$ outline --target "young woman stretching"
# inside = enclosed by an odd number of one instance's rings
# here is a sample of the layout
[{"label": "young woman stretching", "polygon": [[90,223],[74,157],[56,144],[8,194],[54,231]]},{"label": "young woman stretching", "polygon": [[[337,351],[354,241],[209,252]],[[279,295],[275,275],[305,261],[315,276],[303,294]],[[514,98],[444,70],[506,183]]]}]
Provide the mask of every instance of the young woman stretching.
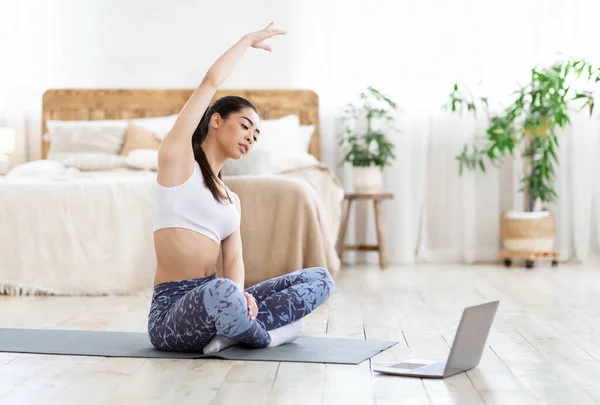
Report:
[{"label": "young woman stretching", "polygon": [[[244,269],[240,231],[240,200],[221,180],[221,170],[227,159],[239,159],[248,154],[260,137],[260,119],[256,108],[244,98],[227,96],[208,104],[248,47],[272,51],[264,40],[286,32],[273,28],[273,22],[263,30],[246,35],[214,63],[180,112],[175,124],[160,146],[157,194],[157,207],[154,237],[157,261],[154,289],[148,322],[149,337],[153,346],[160,350],[217,352],[237,342],[253,349],[275,346],[294,341],[302,332],[300,319],[325,302],[333,291],[334,283],[328,271],[322,268],[303,269],[259,284],[244,290]],[[223,279],[215,274],[221,248],[223,261]]]}]

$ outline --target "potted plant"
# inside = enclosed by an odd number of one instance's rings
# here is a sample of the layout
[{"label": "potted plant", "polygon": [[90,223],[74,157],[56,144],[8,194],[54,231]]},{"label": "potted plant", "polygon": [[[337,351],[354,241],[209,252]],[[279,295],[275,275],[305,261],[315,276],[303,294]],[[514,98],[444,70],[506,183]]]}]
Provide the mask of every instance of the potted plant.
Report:
[{"label": "potted plant", "polygon": [[474,96],[467,90],[463,90],[455,84],[448,103],[444,107],[457,113],[471,112],[476,116],[479,109],[487,113],[488,124],[484,135],[470,145],[466,145],[457,157],[461,175],[465,168],[469,170],[481,169],[484,173],[488,163],[497,166],[503,163],[505,158],[520,152],[523,159],[524,169],[520,190],[526,195],[525,212],[512,211],[503,215],[501,228],[504,248],[510,251],[533,252],[551,252],[555,238],[554,219],[547,206],[558,198],[554,184],[559,146],[558,130],[565,128],[570,122],[569,116],[571,103],[584,101],[581,109],[588,107],[591,116],[594,108],[594,93],[588,89],[576,91],[574,85],[596,85],[600,80],[600,70],[583,60],[567,60],[545,67],[532,69],[529,83],[517,90],[515,100],[497,114],[491,113],[487,98]]},{"label": "potted plant", "polygon": [[383,186],[382,173],[383,168],[390,165],[395,157],[393,151],[394,145],[386,138],[386,133],[395,131],[394,124],[395,120],[394,113],[397,107],[396,103],[370,85],[366,90],[360,93],[358,102],[348,104],[344,116],[344,129],[339,144],[344,150],[344,157],[342,162],[350,162],[353,167],[354,187],[356,192],[376,192],[381,190]]}]

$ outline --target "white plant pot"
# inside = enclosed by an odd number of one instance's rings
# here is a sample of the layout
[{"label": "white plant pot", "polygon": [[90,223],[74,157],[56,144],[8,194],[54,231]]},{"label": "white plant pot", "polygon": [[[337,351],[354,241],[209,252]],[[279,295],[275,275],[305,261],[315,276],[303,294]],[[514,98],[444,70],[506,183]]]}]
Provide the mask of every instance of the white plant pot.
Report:
[{"label": "white plant pot", "polygon": [[354,187],[356,193],[373,193],[382,191],[383,187],[382,169],[378,166],[360,167],[353,167]]},{"label": "white plant pot", "polygon": [[527,212],[513,212],[505,213],[502,220],[503,236],[503,245],[506,250],[516,252],[552,252],[555,242],[555,222],[551,213],[547,211]]}]

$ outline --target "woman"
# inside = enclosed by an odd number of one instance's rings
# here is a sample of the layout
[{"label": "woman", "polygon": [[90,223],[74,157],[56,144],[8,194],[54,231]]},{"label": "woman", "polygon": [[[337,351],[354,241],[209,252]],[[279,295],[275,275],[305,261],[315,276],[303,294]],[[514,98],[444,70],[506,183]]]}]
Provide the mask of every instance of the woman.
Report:
[{"label": "woman", "polygon": [[[154,289],[148,322],[149,340],[157,349],[172,351],[200,351],[214,353],[236,343],[253,348],[271,347],[294,341],[301,333],[301,319],[328,299],[334,287],[334,283],[328,271],[322,268],[303,269],[256,285],[244,291],[244,270],[240,229],[241,201],[221,180],[220,172],[227,159],[238,159],[248,154],[260,137],[260,118],[255,107],[248,101],[239,97],[223,97],[209,106],[209,102],[248,47],[272,51],[264,40],[286,32],[273,28],[272,22],[263,30],[246,35],[225,53],[210,67],[202,81],[182,109],[173,127],[160,145],[156,219],[154,237],[157,261]],[[223,279],[215,274],[221,248],[223,261]]]}]

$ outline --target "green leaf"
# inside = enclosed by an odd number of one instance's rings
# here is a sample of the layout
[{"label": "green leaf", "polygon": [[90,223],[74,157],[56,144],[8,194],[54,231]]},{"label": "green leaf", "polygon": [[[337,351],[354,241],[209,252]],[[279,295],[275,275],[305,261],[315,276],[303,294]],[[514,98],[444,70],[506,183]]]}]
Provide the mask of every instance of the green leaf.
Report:
[{"label": "green leaf", "polygon": [[582,77],[590,85],[596,85],[600,80],[600,70],[583,60],[566,60],[546,66],[537,66],[530,69],[530,81],[511,93],[515,98],[500,115],[489,115],[488,98],[473,96],[471,92],[462,89],[455,83],[447,104],[455,113],[471,112],[475,113],[485,107],[489,123],[482,135],[476,135],[476,143],[471,150],[465,147],[457,159],[460,164],[460,173],[465,169],[480,169],[485,172],[485,159],[496,167],[523,145],[524,140],[529,145],[522,157],[532,164],[529,171],[521,180],[521,186],[528,189],[532,200],[538,198],[546,203],[557,197],[554,188],[559,142],[555,128],[564,128],[571,123],[570,114],[571,108],[570,103],[577,100],[582,100],[581,110],[587,106],[592,115],[595,105],[595,94],[589,89],[572,90],[570,86],[571,80],[574,76],[580,76],[584,70],[587,74]]}]

